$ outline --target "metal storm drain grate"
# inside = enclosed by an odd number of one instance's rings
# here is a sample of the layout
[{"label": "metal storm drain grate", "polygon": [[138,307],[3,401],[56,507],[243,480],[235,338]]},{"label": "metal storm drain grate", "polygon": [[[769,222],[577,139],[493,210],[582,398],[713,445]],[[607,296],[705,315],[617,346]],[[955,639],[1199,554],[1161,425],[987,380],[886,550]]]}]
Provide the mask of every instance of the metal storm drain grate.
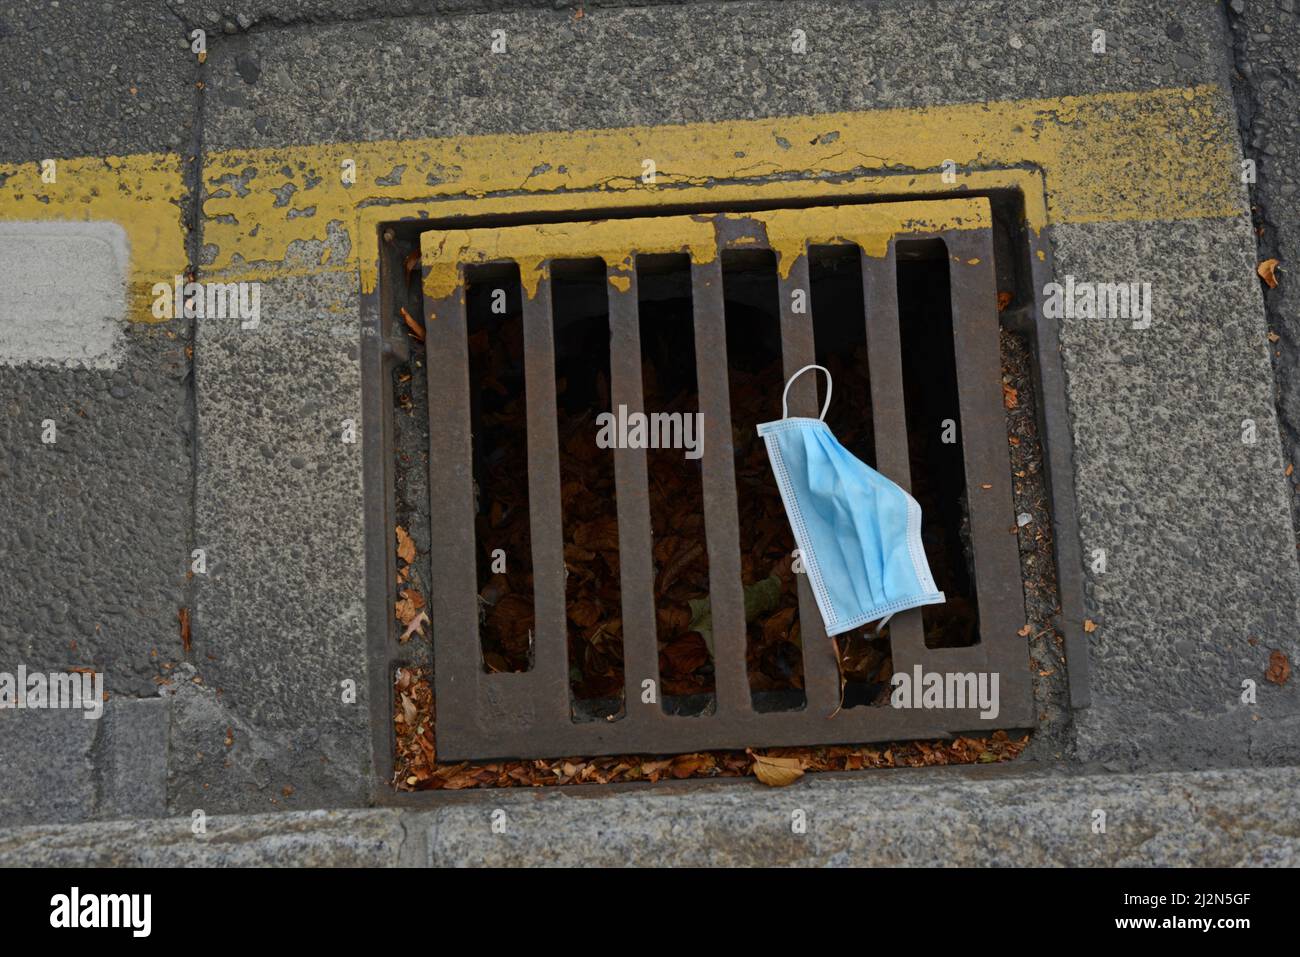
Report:
[{"label": "metal storm drain grate", "polygon": [[[1034,724],[1019,560],[1002,383],[992,216],[985,198],[425,232],[421,237],[429,393],[432,614],[438,753],[445,760],[699,750],[897,740]],[[972,700],[964,708],[890,707],[887,680],[864,697],[845,696],[839,664],[797,557],[785,565],[791,604],[755,626],[755,608],[772,608],[781,578],[753,565],[751,551],[786,547],[773,541],[753,544],[755,507],[769,507],[776,485],[742,453],[757,422],[778,417],[783,378],[829,354],[864,380],[858,409],[851,383],[834,383],[838,415],[859,425],[872,466],[907,489],[929,481],[936,522],[950,512],[947,542],[926,539],[969,578],[968,623],[927,626],[924,615],[958,615],[960,601],[896,614],[883,637],[858,636],[859,650],[883,641],[894,673],[997,674],[999,714],[991,724]],[[907,321],[900,322],[901,262],[928,256],[930,309],[951,316],[951,340],[921,341],[922,382],[904,388]],[[919,432],[950,443],[950,485],[936,487],[916,446]],[[816,377],[803,375],[790,390],[790,415],[817,416],[820,406]],[[790,680],[755,679],[755,631],[783,627],[792,640],[762,649],[763,667]],[[781,376],[763,382],[729,355],[767,347]],[[819,323],[832,312],[844,316],[865,347],[860,361]],[[955,398],[950,420],[925,405],[942,380]],[[695,685],[664,680],[661,666],[685,657]],[[824,262],[840,277],[832,295],[809,293]],[[500,349],[521,372],[514,383],[484,358]],[[765,410],[750,423],[734,416],[756,394]],[[629,441],[641,413],[650,430]]]}]

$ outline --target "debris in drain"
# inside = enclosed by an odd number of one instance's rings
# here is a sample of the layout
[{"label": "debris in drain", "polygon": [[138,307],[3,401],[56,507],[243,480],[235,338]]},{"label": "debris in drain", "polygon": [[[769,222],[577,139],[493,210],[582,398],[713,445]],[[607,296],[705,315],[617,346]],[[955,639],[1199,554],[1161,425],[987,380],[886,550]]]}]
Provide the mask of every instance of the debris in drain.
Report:
[{"label": "debris in drain", "polygon": [[[759,754],[717,752],[670,757],[623,756],[437,765],[431,668],[413,665],[398,670],[395,692],[396,752],[394,786],[401,790],[555,785],[659,780],[672,777],[760,776],[754,765]],[[741,515],[741,531],[757,533],[742,548],[746,614],[751,636],[749,662],[752,687],[798,687],[789,681],[800,667],[797,603],[789,552],[777,542],[789,531],[761,441],[735,428],[737,485],[741,487],[748,457],[755,454],[748,476],[752,486],[770,485],[770,505]],[[1049,621],[1060,610],[1055,590],[1050,515],[1047,510],[1027,348],[1019,337],[1003,332],[1004,371],[1019,396],[1015,407],[1006,408],[1016,510],[1034,515],[1034,533],[1019,536],[1028,621],[1024,629],[1040,683],[1061,674],[1061,667],[1038,667],[1037,657],[1059,663],[1061,638]],[[1009,761],[1020,755],[1029,740],[998,732],[987,738],[849,746],[767,749],[761,756],[796,761],[806,771]],[[607,499],[608,511],[595,510],[565,529],[565,558],[570,582],[605,561],[607,574],[618,575],[617,528],[611,469],[608,484],[586,488],[581,500]],[[686,597],[680,647],[661,642],[664,670],[689,683],[707,674],[713,634],[706,586]],[[574,691],[583,690],[580,682],[602,678],[619,648],[614,640],[622,626],[615,615],[602,615],[600,605],[578,607],[569,593],[570,637],[592,648],[592,658],[570,655],[576,672],[585,666]],[[875,693],[858,704],[886,704],[891,665],[888,640],[856,633],[840,637],[847,673]],[[783,377],[779,361],[745,373],[732,370],[733,389],[749,376],[755,409],[736,414],[742,403],[731,398],[735,423],[772,418],[761,406],[764,389],[779,397]],[[560,420],[561,457],[571,439],[580,453],[593,447],[594,411],[609,407],[606,381],[597,398]],[[863,368],[863,354],[826,359],[839,383],[861,380],[854,413],[858,428],[870,432],[869,386],[864,376],[841,375],[837,363],[846,371]],[[953,609],[952,624],[927,619],[927,645],[943,647],[945,631],[962,632],[974,609]],[[515,591],[512,582],[493,578],[480,590],[487,615]],[[943,562],[970,560],[959,527],[941,532],[958,540],[958,549],[943,548],[933,561],[937,575]],[[683,580],[679,569],[666,574],[676,551],[663,563],[656,554],[655,583],[671,591]],[[394,402],[415,419],[423,412],[399,384]],[[494,518],[506,527],[518,518],[501,496]],[[916,482],[913,493],[927,510],[938,491]],[[399,562],[399,602],[412,575],[419,567]],[[470,338],[470,354],[486,354],[488,342],[486,335]],[[531,601],[516,613],[519,622],[531,627]],[[428,618],[421,607],[412,619],[421,635]],[[653,469],[647,457],[651,491],[665,476]],[[852,449],[851,424],[835,427]],[[399,462],[424,453],[423,449],[398,453]],[[572,439],[578,429],[586,429],[587,442]],[[409,383],[410,375],[399,370],[396,381]],[[689,404],[695,397],[677,395],[674,400]],[[412,358],[412,369],[419,368],[422,352]],[[484,510],[487,522],[494,519],[490,503]],[[522,392],[514,413],[523,416]],[[680,455],[658,469],[684,462]],[[563,375],[556,387],[563,401]],[[691,556],[684,556],[682,567],[689,570]]]},{"label": "debris in drain", "polygon": [[752,771],[755,777],[764,784],[775,787],[788,786],[804,775],[802,762],[797,758],[783,758],[757,754],[746,752],[753,757]]},{"label": "debris in drain", "polygon": [[422,257],[420,249],[416,248],[409,253],[403,261],[403,265],[406,281],[409,285],[413,275],[420,267]]},{"label": "debris in drain", "polygon": [[426,340],[423,325],[416,321],[404,307],[400,307],[400,313],[404,322],[414,339],[418,342],[422,343]]},{"label": "debris in drain", "polygon": [[398,525],[394,527],[397,544],[397,557],[408,564],[414,561],[416,556],[416,547],[408,532],[402,526]]},{"label": "debris in drain", "polygon": [[429,668],[404,667],[397,670],[394,687],[394,723],[396,746],[393,786],[400,791],[513,787],[538,787],[586,783],[651,782],[672,778],[753,776],[770,785],[786,784],[808,772],[1006,762],[1019,756],[1028,742],[1028,735],[1013,740],[1001,729],[986,738],[960,737],[950,741],[896,743],[693,753],[674,756],[627,755],[445,764],[437,763],[435,744],[435,707]]},{"label": "debris in drain", "polygon": [[1257,267],[1257,273],[1262,280],[1266,283],[1269,288],[1276,288],[1278,284],[1276,273],[1277,268],[1280,264],[1279,260],[1275,258],[1270,258],[1259,263]]},{"label": "debris in drain", "polygon": [[426,600],[416,586],[409,581],[417,554],[416,546],[410,534],[399,524],[395,528],[396,546],[396,555],[400,563],[398,569],[398,594],[394,607],[395,618],[405,627],[399,638],[399,642],[404,644],[417,634],[424,636],[424,625],[430,622],[425,610]]}]

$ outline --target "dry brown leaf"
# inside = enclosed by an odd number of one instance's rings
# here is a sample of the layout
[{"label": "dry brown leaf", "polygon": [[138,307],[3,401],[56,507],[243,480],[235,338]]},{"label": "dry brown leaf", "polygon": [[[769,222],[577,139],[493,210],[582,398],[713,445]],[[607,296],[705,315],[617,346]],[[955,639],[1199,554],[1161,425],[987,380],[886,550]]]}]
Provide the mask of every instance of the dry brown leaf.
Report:
[{"label": "dry brown leaf", "polygon": [[674,778],[683,779],[704,771],[714,769],[716,762],[714,756],[708,753],[694,753],[681,755],[673,759],[670,772]]},{"label": "dry brown leaf", "polygon": [[413,272],[420,267],[421,261],[421,250],[415,249],[405,257],[403,264],[406,280],[409,286]]},{"label": "dry brown leaf", "polygon": [[780,758],[754,754],[753,772],[760,782],[773,787],[781,787],[790,785],[803,776],[804,772],[801,761],[797,758]]},{"label": "dry brown leaf", "polygon": [[422,343],[425,341],[425,336],[424,327],[412,317],[404,307],[400,307],[400,312],[405,324],[410,331],[413,338]]},{"label": "dry brown leaf", "polygon": [[183,651],[188,654],[191,649],[191,624],[190,611],[186,606],[179,609],[178,616]]},{"label": "dry brown leaf", "polygon": [[1282,651],[1274,650],[1270,653],[1269,665],[1265,675],[1266,680],[1278,685],[1284,685],[1289,679],[1291,672],[1291,666],[1288,658]]},{"label": "dry brown leaf", "polygon": [[1017,408],[1018,404],[1018,391],[1010,385],[1002,383],[1004,405],[1006,409],[1011,410]]},{"label": "dry brown leaf", "polygon": [[418,633],[422,637],[424,637],[423,625],[429,623],[429,619],[426,611],[421,610],[412,618],[399,638],[399,643],[404,643],[410,640],[413,635]]},{"label": "dry brown leaf", "polygon": [[1276,288],[1278,284],[1276,274],[1276,270],[1281,261],[1275,258],[1270,258],[1259,263],[1257,267],[1257,273],[1269,288]]},{"label": "dry brown leaf", "polygon": [[690,631],[680,636],[662,648],[660,654],[661,670],[673,675],[688,675],[710,662],[710,654],[706,643],[700,632]]},{"label": "dry brown leaf", "polygon": [[1030,633],[1032,629],[1029,624],[1025,624],[1023,627],[1018,630],[1017,634],[1022,637],[1027,637]]},{"label": "dry brown leaf", "polygon": [[408,563],[413,562],[416,556],[416,548],[412,539],[405,529],[399,525],[395,527],[397,542],[397,557]]},{"label": "dry brown leaf", "polygon": [[407,729],[414,730],[417,725],[418,712],[415,704],[411,697],[404,693],[401,693],[401,704],[403,712],[402,716]]},{"label": "dry brown leaf", "polygon": [[658,775],[671,766],[672,760],[659,760],[657,761],[646,761],[642,762],[639,769],[642,775],[653,781],[657,779]]},{"label": "dry brown leaf", "polygon": [[207,54],[206,50],[204,50],[199,52],[197,56],[197,60],[200,65],[204,64],[206,60]]},{"label": "dry brown leaf", "polygon": [[999,312],[1003,311],[1009,306],[1013,299],[1013,293],[1006,291],[1000,291],[997,295],[997,307]]},{"label": "dry brown leaf", "polygon": [[1084,633],[1091,633],[1095,631],[1097,627],[1096,623],[1089,619],[1085,619],[1083,626]]},{"label": "dry brown leaf", "polygon": [[617,517],[609,516],[598,520],[584,523],[575,527],[574,532],[574,543],[583,548],[595,551],[617,551],[619,546],[617,522]]},{"label": "dry brown leaf", "polygon": [[402,597],[395,603],[395,618],[404,625],[408,625],[425,606],[425,600],[419,592],[412,588],[408,588],[402,593]]},{"label": "dry brown leaf", "polygon": [[601,613],[599,605],[590,598],[580,598],[569,603],[567,607],[567,614],[570,621],[580,628],[590,628],[600,619]]}]

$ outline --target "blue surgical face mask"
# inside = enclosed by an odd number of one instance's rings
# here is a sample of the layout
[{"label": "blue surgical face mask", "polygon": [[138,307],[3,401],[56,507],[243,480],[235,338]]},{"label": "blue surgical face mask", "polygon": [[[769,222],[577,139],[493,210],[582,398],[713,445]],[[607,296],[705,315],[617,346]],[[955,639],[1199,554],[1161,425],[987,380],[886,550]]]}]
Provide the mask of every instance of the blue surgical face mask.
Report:
[{"label": "blue surgical face mask", "polygon": [[[917,502],[900,487],[849,453],[835,438],[823,420],[831,400],[830,374],[822,366],[808,365],[794,374],[786,385],[782,401],[783,418],[756,426],[764,439],[789,522],[829,637],[880,619],[877,631],[893,613],[923,605],[945,602],[944,594],[936,589],[921,542],[921,510]],[[796,377],[813,368],[827,374],[827,395],[819,419],[788,416],[787,394]]]}]

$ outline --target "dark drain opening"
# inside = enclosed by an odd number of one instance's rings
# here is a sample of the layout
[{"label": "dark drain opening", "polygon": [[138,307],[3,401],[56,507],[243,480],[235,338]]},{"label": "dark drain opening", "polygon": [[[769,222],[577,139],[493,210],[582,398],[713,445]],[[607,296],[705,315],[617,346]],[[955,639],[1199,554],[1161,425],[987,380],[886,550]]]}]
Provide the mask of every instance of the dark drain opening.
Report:
[{"label": "dark drain opening", "polygon": [[979,641],[979,623],[965,470],[951,299],[949,254],[942,240],[898,244],[898,294],[909,455],[913,496],[923,509],[922,538],[937,588],[945,593],[946,603],[922,607],[922,618],[927,648],[968,647]]},{"label": "dark drain opening", "polygon": [[494,265],[470,270],[466,285],[466,301],[473,446],[473,470],[476,492],[475,521],[481,648],[487,672],[525,672],[532,667],[535,621],[531,531],[527,483],[518,480],[527,467],[527,429],[522,316],[518,267],[513,265]]},{"label": "dark drain opening", "polygon": [[722,262],[728,373],[746,626],[746,662],[752,703],[755,711],[770,712],[805,708],[802,644],[796,584],[792,567],[795,544],[772,472],[763,440],[756,432],[756,424],[780,417],[784,381],[775,254],[767,250],[724,253]]},{"label": "dark drain opening", "polygon": [[702,443],[689,257],[677,255],[638,257],[636,264],[643,403],[655,440],[645,454],[653,543],[655,616],[663,710],[668,713],[689,716],[710,712],[715,703],[715,689],[708,562],[701,467]]},{"label": "dark drain opening", "polygon": [[596,445],[597,416],[611,408],[610,331],[605,264],[598,260],[556,262],[552,268],[552,292],[564,561],[569,684],[574,720],[614,719],[625,712],[621,570],[613,451]]},{"label": "dark drain opening", "polygon": [[[826,418],[834,435],[848,451],[873,468],[877,467],[861,259],[856,249],[826,246],[810,248],[810,280],[816,361],[830,371],[834,384],[833,399]],[[843,704],[845,708],[887,704],[893,664],[888,634],[876,635],[873,622],[838,637],[843,682]]]}]

